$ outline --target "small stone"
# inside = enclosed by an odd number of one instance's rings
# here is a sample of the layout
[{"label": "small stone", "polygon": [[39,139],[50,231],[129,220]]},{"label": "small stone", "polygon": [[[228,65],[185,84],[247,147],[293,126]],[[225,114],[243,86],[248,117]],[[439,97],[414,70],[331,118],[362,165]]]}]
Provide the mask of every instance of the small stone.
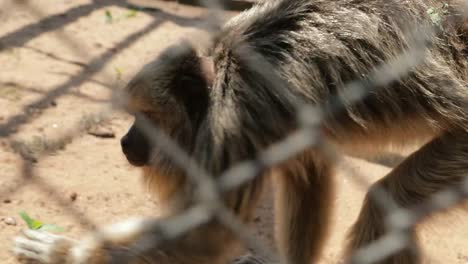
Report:
[{"label": "small stone", "polygon": [[3,203],[8,204],[12,202],[11,199],[5,199],[4,198]]},{"label": "small stone", "polygon": [[76,192],[72,192],[69,197],[71,201],[75,201],[77,198],[78,194]]},{"label": "small stone", "polygon": [[16,224],[17,224],[15,219],[12,217],[5,217],[4,219],[3,217],[3,222],[7,225],[16,226]]},{"label": "small stone", "polygon": [[103,138],[115,138],[115,132],[111,129],[106,127],[98,126],[93,128],[88,131],[88,134],[92,135],[96,137]]}]

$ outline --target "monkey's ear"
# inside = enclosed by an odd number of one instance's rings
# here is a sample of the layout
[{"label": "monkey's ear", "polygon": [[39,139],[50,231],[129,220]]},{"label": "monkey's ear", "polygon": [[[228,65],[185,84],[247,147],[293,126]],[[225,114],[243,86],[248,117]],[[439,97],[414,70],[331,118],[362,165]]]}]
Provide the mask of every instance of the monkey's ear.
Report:
[{"label": "monkey's ear", "polygon": [[172,92],[175,97],[183,103],[186,108],[188,113],[197,115],[205,112],[208,106],[209,100],[209,90],[213,84],[215,76],[214,65],[212,58],[208,57],[200,56],[192,46],[185,46],[184,53],[180,54],[182,58],[174,74],[173,85],[171,85]]}]

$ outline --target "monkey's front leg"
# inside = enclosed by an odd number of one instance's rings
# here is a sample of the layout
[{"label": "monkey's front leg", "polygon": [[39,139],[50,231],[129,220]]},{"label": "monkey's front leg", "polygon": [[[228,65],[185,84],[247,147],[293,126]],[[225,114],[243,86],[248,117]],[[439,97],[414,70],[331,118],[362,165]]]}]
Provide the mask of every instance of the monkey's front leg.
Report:
[{"label": "monkey's front leg", "polygon": [[[144,232],[145,220],[141,219],[131,219],[110,226],[92,234],[82,240],[77,241],[63,236],[53,234],[43,231],[25,230],[22,235],[15,238],[13,252],[22,260],[32,260],[40,263],[49,264],[90,264],[113,263],[114,252],[125,251],[128,244],[136,241]],[[138,263],[137,259],[130,263]],[[132,252],[124,252],[129,255]]]},{"label": "monkey's front leg", "polygon": [[21,236],[15,238],[14,245],[14,252],[20,259],[27,260],[34,260],[43,263],[68,263],[67,259],[70,250],[77,242],[71,239],[65,237],[52,234],[47,232],[31,230],[25,230]]},{"label": "monkey's front leg", "polygon": [[[151,223],[137,219],[115,224],[98,231],[83,240],[76,241],[60,236],[41,231],[25,230],[23,235],[15,239],[14,252],[22,259],[35,261],[45,264],[93,264],[116,263],[141,264],[145,263],[166,264],[200,264],[204,263],[223,264],[233,256],[239,254],[240,244],[235,234],[223,225],[214,221],[202,225],[173,240],[158,244],[151,245],[152,241],[147,239],[152,236]],[[144,251],[135,252],[132,248],[141,242],[146,243]]]}]

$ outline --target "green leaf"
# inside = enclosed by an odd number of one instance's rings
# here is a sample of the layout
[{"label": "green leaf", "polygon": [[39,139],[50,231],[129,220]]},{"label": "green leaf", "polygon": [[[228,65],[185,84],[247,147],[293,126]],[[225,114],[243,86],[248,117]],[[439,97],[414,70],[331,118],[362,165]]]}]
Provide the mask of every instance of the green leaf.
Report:
[{"label": "green leaf", "polygon": [[20,217],[28,224],[29,227],[31,222],[32,224],[33,220],[33,219],[28,216],[30,215],[27,215],[27,213],[23,211],[19,212]]},{"label": "green leaf", "polygon": [[50,224],[44,224],[40,229],[40,230],[49,231],[63,232],[64,230],[64,228],[54,225]]},{"label": "green leaf", "polygon": [[64,230],[63,228],[55,225],[50,224],[46,224],[36,219],[31,218],[25,211],[20,211],[22,212],[19,212],[20,217],[24,220],[29,228],[30,229],[35,230],[54,231],[59,232],[63,232]]},{"label": "green leaf", "polygon": [[106,19],[106,23],[111,23],[113,22],[113,18],[112,13],[108,10],[106,10],[105,13]]},{"label": "green leaf", "polygon": [[30,228],[34,230],[36,230],[40,229],[43,225],[43,223],[42,222],[38,220],[34,220],[31,225]]},{"label": "green leaf", "polygon": [[43,225],[44,224],[40,221],[36,219],[31,218],[26,212],[22,211],[19,214],[20,216],[26,223],[30,229],[36,230],[40,229]]},{"label": "green leaf", "polygon": [[114,67],[114,69],[116,73],[116,77],[119,81],[121,79],[123,74],[123,70],[122,69],[118,67]]},{"label": "green leaf", "polygon": [[127,18],[131,18],[136,16],[138,12],[138,10],[136,9],[130,9],[125,16]]}]

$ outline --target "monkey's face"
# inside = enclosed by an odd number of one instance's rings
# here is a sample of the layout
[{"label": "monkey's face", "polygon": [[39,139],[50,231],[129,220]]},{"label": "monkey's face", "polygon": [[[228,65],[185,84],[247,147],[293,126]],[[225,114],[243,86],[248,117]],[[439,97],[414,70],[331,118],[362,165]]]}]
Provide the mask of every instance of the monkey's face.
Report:
[{"label": "monkey's face", "polygon": [[149,140],[147,130],[142,131],[144,122],[148,122],[164,132],[186,150],[190,150],[192,140],[196,135],[197,128],[207,112],[208,104],[208,81],[202,66],[200,58],[191,46],[184,44],[168,48],[154,61],[144,66],[128,84],[125,90],[125,105],[128,111],[135,115],[135,121],[127,133],[121,140],[122,151],[133,166],[146,166],[151,163],[157,167],[167,164],[167,159],[163,158],[164,153],[158,149],[157,142]]},{"label": "monkey's face", "polygon": [[134,122],[126,134],[121,139],[121,146],[122,150],[130,164],[137,166],[143,166],[148,164],[150,156],[151,150],[151,146],[150,141],[141,130],[136,124],[137,120]]},{"label": "monkey's face", "polygon": [[157,167],[162,165],[161,163],[167,161],[166,156],[163,151],[159,148],[156,139],[151,137],[152,133],[152,129],[156,129],[170,137],[182,146],[189,144],[185,139],[190,136],[191,127],[187,124],[190,124],[188,117],[180,107],[178,109],[176,103],[173,105],[163,105],[159,106],[161,112],[150,112],[145,109],[131,111],[134,117],[134,121],[125,135],[121,139],[121,146],[122,150],[130,164],[139,167],[152,165]]}]

